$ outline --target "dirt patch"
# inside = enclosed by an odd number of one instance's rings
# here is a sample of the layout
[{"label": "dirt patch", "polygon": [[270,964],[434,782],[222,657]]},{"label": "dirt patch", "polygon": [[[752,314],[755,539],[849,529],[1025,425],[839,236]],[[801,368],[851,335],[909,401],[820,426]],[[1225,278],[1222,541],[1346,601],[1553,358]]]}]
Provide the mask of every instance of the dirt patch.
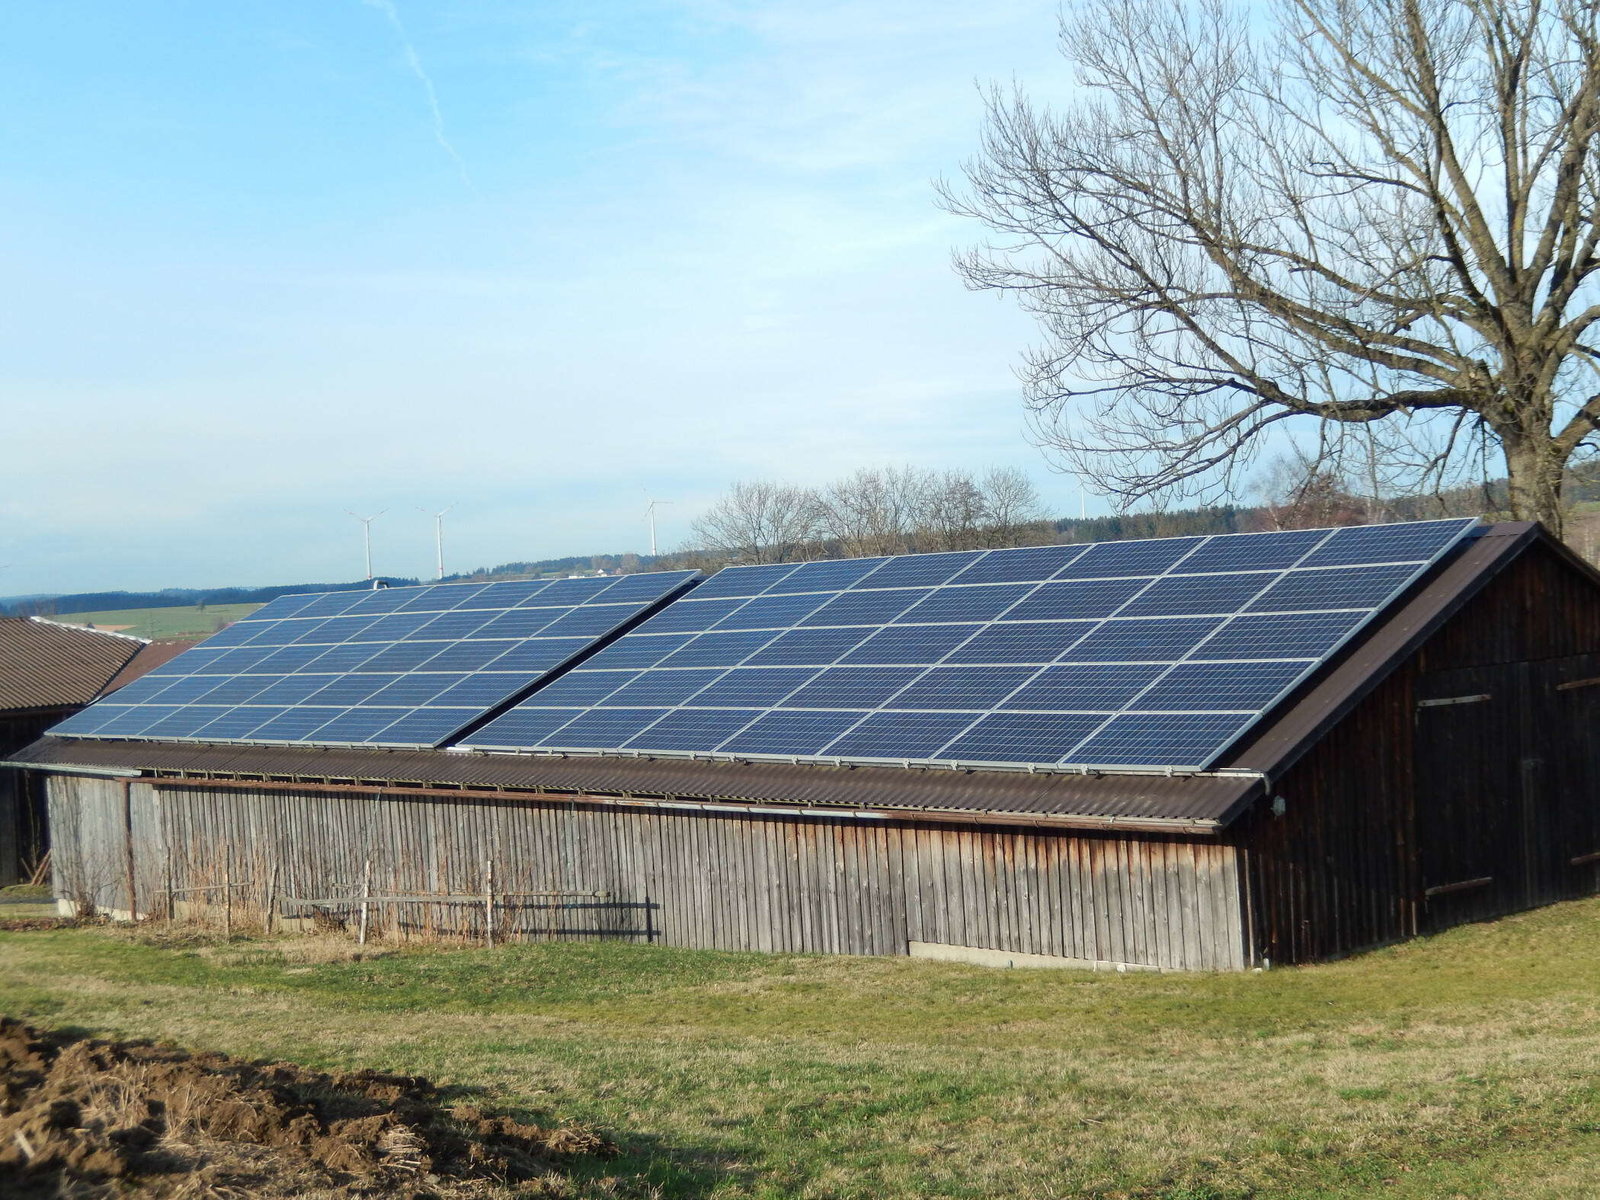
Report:
[{"label": "dirt patch", "polygon": [[607,1156],[615,1149],[595,1131],[575,1126],[546,1128],[463,1105],[449,1106],[426,1079],[365,1072],[325,1074],[282,1063],[251,1062],[138,1042],[108,1042],[37,1030],[0,1017],[0,1194],[11,1200],[97,1200],[101,1197],[400,1197],[409,1200],[565,1195],[563,1169],[577,1159]]}]

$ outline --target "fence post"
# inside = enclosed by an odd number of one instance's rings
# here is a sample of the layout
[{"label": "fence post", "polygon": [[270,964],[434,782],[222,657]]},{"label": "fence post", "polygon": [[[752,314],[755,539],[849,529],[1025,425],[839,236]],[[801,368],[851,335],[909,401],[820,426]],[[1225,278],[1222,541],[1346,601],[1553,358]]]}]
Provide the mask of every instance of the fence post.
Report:
[{"label": "fence post", "polygon": [[362,897],[359,913],[358,944],[365,945],[367,940],[371,874],[371,858],[364,859]]},{"label": "fence post", "polygon": [[223,872],[224,878],[224,932],[225,940],[231,940],[232,926],[232,892],[231,863],[225,859]]},{"label": "fence post", "polygon": [[494,943],[494,906],[493,883],[493,863],[491,858],[485,861],[485,891],[484,896],[486,920],[485,929],[485,940],[486,946],[492,947]]},{"label": "fence post", "polygon": [[271,863],[265,900],[264,925],[264,932],[270,936],[273,931],[277,890],[278,864],[276,860]]}]

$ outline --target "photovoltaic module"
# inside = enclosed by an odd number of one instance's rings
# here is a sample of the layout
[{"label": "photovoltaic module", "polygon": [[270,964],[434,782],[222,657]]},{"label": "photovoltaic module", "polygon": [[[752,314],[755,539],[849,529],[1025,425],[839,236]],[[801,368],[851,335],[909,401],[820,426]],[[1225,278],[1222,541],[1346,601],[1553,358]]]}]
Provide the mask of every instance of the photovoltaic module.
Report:
[{"label": "photovoltaic module", "polygon": [[487,751],[650,754],[1007,766],[1207,768],[1241,734],[1475,527],[1473,519],[727,568],[461,741]]}]

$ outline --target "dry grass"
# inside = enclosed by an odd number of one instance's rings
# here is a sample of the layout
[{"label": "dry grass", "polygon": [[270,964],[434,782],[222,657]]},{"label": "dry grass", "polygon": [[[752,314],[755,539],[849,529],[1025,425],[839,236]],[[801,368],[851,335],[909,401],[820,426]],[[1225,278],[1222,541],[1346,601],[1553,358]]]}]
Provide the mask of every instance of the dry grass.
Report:
[{"label": "dry grass", "polygon": [[1236,976],[1109,975],[985,969],[903,960],[721,954],[614,945],[562,944],[479,950],[408,947],[375,955],[334,939],[160,946],[108,929],[0,935],[0,1005],[41,1020],[318,1065],[418,1072],[516,1104],[616,1129],[629,1154],[610,1169],[671,1196],[764,1197],[1068,1196],[1232,1200],[1258,1196],[1569,1197],[1600,1195],[1600,903],[1584,901],[1322,967]]}]

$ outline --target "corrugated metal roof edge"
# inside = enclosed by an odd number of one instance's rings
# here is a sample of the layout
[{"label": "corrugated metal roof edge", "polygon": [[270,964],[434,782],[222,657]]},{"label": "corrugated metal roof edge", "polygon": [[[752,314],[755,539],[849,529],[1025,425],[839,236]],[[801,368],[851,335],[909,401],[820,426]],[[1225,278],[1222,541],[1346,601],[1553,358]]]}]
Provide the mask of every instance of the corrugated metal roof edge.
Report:
[{"label": "corrugated metal roof edge", "polygon": [[384,785],[412,791],[440,785],[454,792],[539,793],[572,797],[652,797],[659,801],[774,805],[800,810],[875,811],[896,819],[933,819],[1131,831],[1209,834],[1221,828],[1216,816],[1262,785],[1255,777],[1082,776],[974,773],[907,768],[491,755],[446,755],[438,752],[119,742],[46,737],[12,756],[8,766],[72,773],[119,774],[131,770],[155,776],[362,787]]},{"label": "corrugated metal roof edge", "polygon": [[[1232,753],[1222,765],[1259,771],[1267,778],[1265,791],[1303,756],[1321,736],[1382,683],[1401,663],[1521,554],[1535,543],[1547,544],[1600,588],[1600,574],[1536,522],[1501,522],[1488,527],[1432,575],[1411,598],[1378,624],[1296,701]],[[1218,816],[1224,826],[1235,820],[1259,797],[1240,797],[1233,808]]]}]

